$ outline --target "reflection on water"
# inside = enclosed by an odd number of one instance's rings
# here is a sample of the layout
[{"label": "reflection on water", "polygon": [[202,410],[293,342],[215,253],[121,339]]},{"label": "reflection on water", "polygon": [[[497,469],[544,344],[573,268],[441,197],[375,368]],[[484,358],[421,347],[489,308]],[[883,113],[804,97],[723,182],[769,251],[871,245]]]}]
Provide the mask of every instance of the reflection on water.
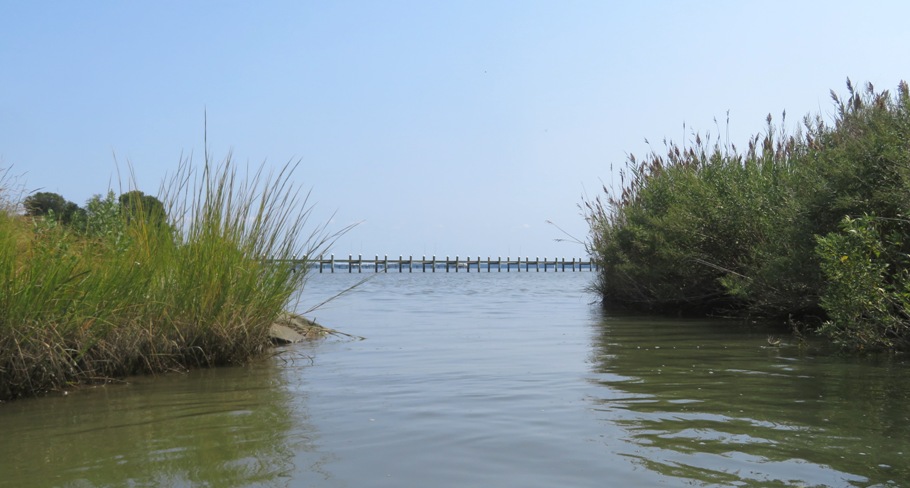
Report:
[{"label": "reflection on water", "polygon": [[[0,487],[101,486],[463,487],[742,486],[910,486],[910,369],[903,359],[844,358],[815,348],[801,350],[794,345],[768,346],[768,331],[722,322],[607,316],[583,290],[592,276],[586,273],[494,273],[385,273],[313,314],[318,321],[366,340],[333,339],[288,349],[285,353],[247,366],[131,380],[125,384],[0,405]],[[315,276],[308,285],[302,310],[357,282],[359,276],[336,273]]]},{"label": "reflection on water", "polygon": [[591,399],[602,420],[622,426],[635,447],[626,453],[648,468],[666,475],[732,486],[905,486],[910,479],[910,375],[906,364],[897,360],[849,359],[783,344],[781,348],[768,346],[767,331],[749,330],[724,322],[650,320],[642,318],[604,319],[592,355],[598,374],[592,380],[603,388]]},{"label": "reflection on water", "polygon": [[[279,361],[272,359],[241,368],[224,368],[150,378],[135,378],[125,385],[113,385],[73,392],[67,395],[14,402],[0,407],[3,441],[0,445],[0,486],[21,487],[74,486],[286,486],[297,470],[294,461],[297,452],[311,450],[315,436],[299,400],[290,395]],[[310,467],[318,474],[318,465]]]}]

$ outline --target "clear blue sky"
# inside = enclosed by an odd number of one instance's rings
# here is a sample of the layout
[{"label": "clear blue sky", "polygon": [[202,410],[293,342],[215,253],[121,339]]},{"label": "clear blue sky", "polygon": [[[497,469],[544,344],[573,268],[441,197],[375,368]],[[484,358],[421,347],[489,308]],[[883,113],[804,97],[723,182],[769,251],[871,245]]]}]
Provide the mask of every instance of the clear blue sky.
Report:
[{"label": "clear blue sky", "polygon": [[688,139],[682,127],[715,133],[729,111],[732,143],[763,130],[765,116],[786,110],[794,122],[807,113],[831,114],[830,89],[843,93],[845,78],[893,90],[901,79],[910,79],[910,2],[762,1],[359,1],[205,1],[57,2],[0,0],[0,167],[12,167],[29,189],[58,192],[79,204],[117,184],[117,166],[133,165],[140,189],[153,194],[185,155],[202,163],[204,110],[208,112],[208,149],[219,160],[232,151],[235,162],[279,166],[292,159],[303,161],[295,181],[312,191],[316,222],[331,220],[330,230],[362,222],[334,245],[336,255],[582,256],[581,246],[553,241],[563,235],[547,219],[582,239],[588,231],[577,207],[583,194],[596,195],[602,184],[612,184],[628,153],[647,153],[645,140]]}]

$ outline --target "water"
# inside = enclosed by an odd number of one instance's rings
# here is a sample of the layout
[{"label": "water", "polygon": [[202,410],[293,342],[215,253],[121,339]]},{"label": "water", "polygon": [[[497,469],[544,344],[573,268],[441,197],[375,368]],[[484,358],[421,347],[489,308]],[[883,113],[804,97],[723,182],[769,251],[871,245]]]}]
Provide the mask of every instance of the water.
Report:
[{"label": "water", "polygon": [[[494,273],[382,274],[312,314],[319,322],[367,339],[333,339],[283,349],[276,355],[247,366],[177,374],[0,405],[0,486],[285,486],[289,487],[512,486],[910,486],[910,366],[903,359],[843,358],[813,346],[802,349],[784,339],[780,347],[768,346],[769,331],[756,325],[745,327],[721,321],[606,316],[583,290],[591,273]],[[365,277],[354,274],[323,274],[310,279],[302,306],[313,304]]]}]

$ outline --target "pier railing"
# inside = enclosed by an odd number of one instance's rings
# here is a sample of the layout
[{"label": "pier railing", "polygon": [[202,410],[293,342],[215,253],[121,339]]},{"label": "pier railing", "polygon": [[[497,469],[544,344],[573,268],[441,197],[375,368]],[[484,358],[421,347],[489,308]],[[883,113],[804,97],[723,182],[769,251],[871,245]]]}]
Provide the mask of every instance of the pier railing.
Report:
[{"label": "pier railing", "polygon": [[346,258],[338,258],[333,254],[328,257],[321,256],[297,260],[301,264],[319,272],[341,272],[356,273],[371,272],[375,273],[392,271],[403,272],[438,272],[499,272],[596,271],[596,264],[592,259],[572,258],[555,258],[551,259],[538,257],[494,258],[469,257],[461,258],[457,255],[452,260],[448,255],[443,258],[421,256],[420,258],[399,255],[397,259],[376,255],[372,258],[350,255]]}]

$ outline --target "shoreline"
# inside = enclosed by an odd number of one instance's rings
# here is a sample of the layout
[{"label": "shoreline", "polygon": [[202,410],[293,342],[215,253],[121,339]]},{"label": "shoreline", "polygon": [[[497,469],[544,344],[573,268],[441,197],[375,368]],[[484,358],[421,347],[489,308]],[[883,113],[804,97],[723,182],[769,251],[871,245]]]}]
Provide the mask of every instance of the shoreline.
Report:
[{"label": "shoreline", "polygon": [[269,337],[273,344],[277,346],[292,344],[308,341],[313,341],[324,338],[330,335],[341,336],[362,340],[362,337],[355,336],[341,332],[318,323],[313,320],[298,314],[289,312],[283,312],[271,325],[269,329]]}]

